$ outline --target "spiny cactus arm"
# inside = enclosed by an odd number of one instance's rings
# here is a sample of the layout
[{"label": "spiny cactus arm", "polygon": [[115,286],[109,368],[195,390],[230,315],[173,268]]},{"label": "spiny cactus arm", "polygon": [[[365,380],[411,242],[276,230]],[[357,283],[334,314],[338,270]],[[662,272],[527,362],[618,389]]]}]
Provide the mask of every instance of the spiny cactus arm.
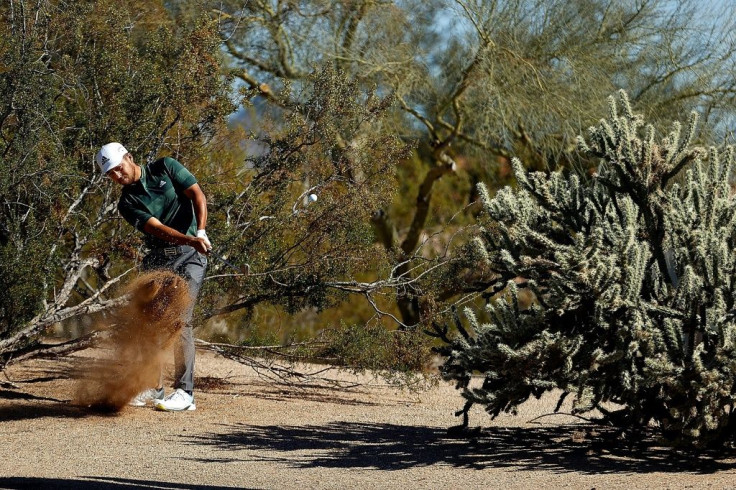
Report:
[{"label": "spiny cactus arm", "polygon": [[506,288],[508,281],[518,276],[514,273],[503,273],[491,283],[486,285],[481,296],[486,301],[495,296]]},{"label": "spiny cactus arm", "polygon": [[642,307],[646,311],[651,314],[659,314],[666,318],[671,318],[679,320],[683,320],[686,317],[684,312],[674,308],[670,308],[666,306],[659,303],[646,301],[641,301],[636,304]]},{"label": "spiny cactus arm", "polygon": [[617,220],[611,220],[611,223],[614,224],[620,223],[624,221],[626,217],[624,209],[625,207],[626,200],[631,198],[629,197],[626,191],[622,193],[611,193],[611,197],[610,201],[612,208],[616,213]]},{"label": "spiny cactus arm", "polygon": [[698,120],[698,114],[692,111],[688,120],[688,125],[685,137],[678,141],[680,133],[679,131],[680,127],[679,123],[672,124],[676,131],[673,131],[671,144],[678,146],[672,154],[668,155],[667,162],[670,168],[664,175],[659,186],[663,190],[668,182],[680,172],[684,168],[702,156],[702,150],[699,148],[688,149],[694,138]]},{"label": "spiny cactus arm", "polygon": [[474,340],[472,338],[462,324],[459,314],[455,305],[453,305],[452,309],[453,319],[456,327],[465,340],[470,342]]},{"label": "spiny cactus arm", "polygon": [[648,197],[642,202],[638,202],[645,225],[645,229],[651,245],[651,249],[654,260],[656,261],[660,271],[667,271],[667,263],[665,255],[664,243],[666,234],[666,228],[665,230],[666,221],[663,208],[661,203],[651,201]]},{"label": "spiny cactus arm", "polygon": [[626,188],[623,186],[616,183],[607,176],[603,176],[596,174],[594,177],[599,183],[603,185],[614,193],[622,194],[626,194]]},{"label": "spiny cactus arm", "polygon": [[436,322],[437,321],[432,321],[431,326],[432,330],[427,329],[423,330],[425,334],[438,339],[442,340],[446,345],[441,347],[437,347],[433,348],[434,351],[442,355],[448,355],[450,349],[446,346],[452,343],[452,341],[448,335],[449,329],[447,325],[442,325]]},{"label": "spiny cactus arm", "polygon": [[664,189],[672,178],[676,176],[682,169],[688,166],[698,159],[702,157],[701,150],[695,149],[686,154],[671,170],[664,175],[660,184],[660,188]]},{"label": "spiny cactus arm", "polygon": [[539,172],[529,174],[519,159],[514,157],[511,162],[514,175],[520,187],[526,191],[546,210],[554,215],[559,215],[561,209],[559,204],[551,189],[546,175]]}]

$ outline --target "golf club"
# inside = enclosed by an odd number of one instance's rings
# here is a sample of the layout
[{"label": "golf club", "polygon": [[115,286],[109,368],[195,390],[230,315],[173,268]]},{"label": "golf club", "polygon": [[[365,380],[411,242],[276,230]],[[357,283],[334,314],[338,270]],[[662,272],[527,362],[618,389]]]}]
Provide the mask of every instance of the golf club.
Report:
[{"label": "golf club", "polygon": [[240,267],[235,265],[223,257],[217,252],[211,249],[208,254],[213,256],[232,269],[239,273],[247,276],[250,272],[250,267],[248,263]]}]

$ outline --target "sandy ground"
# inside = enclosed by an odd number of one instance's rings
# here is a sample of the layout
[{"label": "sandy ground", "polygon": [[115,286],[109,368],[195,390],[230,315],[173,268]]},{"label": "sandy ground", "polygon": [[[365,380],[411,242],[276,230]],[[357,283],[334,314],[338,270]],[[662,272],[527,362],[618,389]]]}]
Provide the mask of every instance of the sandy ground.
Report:
[{"label": "sandy ground", "polygon": [[39,360],[11,366],[0,381],[12,381],[18,389],[0,389],[0,488],[123,489],[129,488],[190,489],[244,488],[291,489],[372,488],[505,488],[736,488],[736,458],[723,455],[693,455],[656,447],[626,444],[600,429],[563,414],[540,417],[551,412],[557,397],[527,402],[516,416],[504,416],[492,421],[480,409],[471,411],[471,427],[483,426],[472,438],[449,437],[447,428],[459,423],[453,412],[462,406],[462,400],[452,386],[443,384],[418,392],[400,390],[370,376],[328,373],[344,382],[358,381],[364,384],[350,389],[342,387],[303,388],[279,384],[242,365],[207,352],[199,352],[196,373],[201,385],[196,393],[197,411],[180,413],[161,413],[149,408],[126,408],[116,415],[104,415],[71,405],[75,381],[69,376],[73,366],[85,353],[63,359]]}]

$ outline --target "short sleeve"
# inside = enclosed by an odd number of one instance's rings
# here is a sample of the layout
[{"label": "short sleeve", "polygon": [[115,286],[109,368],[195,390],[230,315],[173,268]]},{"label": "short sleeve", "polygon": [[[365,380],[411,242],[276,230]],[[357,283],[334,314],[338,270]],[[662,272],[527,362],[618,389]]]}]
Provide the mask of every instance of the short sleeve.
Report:
[{"label": "short sleeve", "polygon": [[191,172],[178,161],[167,156],[164,160],[164,166],[171,179],[172,183],[177,191],[185,190],[186,189],[197,183],[197,180]]},{"label": "short sleeve", "polygon": [[130,199],[124,196],[118,203],[118,210],[125,220],[139,231],[144,232],[144,226],[149,219],[153,217],[153,216],[140,206],[134,206]]}]

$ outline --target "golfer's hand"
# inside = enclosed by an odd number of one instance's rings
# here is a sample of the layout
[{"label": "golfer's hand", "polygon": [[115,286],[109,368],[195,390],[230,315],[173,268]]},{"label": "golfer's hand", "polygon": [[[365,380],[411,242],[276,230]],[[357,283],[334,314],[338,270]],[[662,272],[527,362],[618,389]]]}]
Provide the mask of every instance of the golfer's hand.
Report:
[{"label": "golfer's hand", "polygon": [[196,234],[197,238],[203,239],[207,248],[207,252],[211,251],[212,249],[212,245],[208,238],[208,237],[205,230],[203,229],[199,229]]},{"label": "golfer's hand", "polygon": [[207,242],[205,239],[194,237],[191,243],[191,246],[196,249],[199,253],[206,254],[211,250],[211,249],[212,248],[207,246]]}]

